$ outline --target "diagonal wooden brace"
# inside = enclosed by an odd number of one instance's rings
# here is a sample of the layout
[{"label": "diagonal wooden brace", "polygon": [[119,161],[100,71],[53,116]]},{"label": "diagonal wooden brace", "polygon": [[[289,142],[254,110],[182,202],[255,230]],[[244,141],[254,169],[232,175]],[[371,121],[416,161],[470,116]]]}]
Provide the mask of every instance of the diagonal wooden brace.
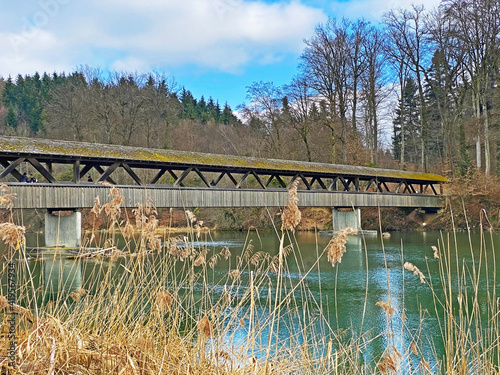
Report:
[{"label": "diagonal wooden brace", "polygon": [[7,175],[12,174],[19,182],[20,180],[22,175],[18,172],[16,168],[23,162],[25,161],[25,158],[19,158],[9,164],[7,161],[2,161],[1,163],[5,168],[5,170],[0,174],[0,178],[6,177]]},{"label": "diagonal wooden brace", "polygon": [[34,158],[28,158],[29,163],[46,179],[51,183],[57,183],[57,181],[53,176],[53,175],[48,172],[45,167]]}]

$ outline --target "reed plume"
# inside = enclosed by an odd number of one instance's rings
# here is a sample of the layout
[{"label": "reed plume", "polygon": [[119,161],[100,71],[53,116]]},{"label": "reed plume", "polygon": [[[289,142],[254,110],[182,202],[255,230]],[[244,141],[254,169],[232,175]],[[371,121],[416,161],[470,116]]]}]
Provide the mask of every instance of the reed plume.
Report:
[{"label": "reed plume", "polygon": [[288,201],[283,211],[282,218],[282,225],[281,229],[291,231],[293,232],[300,222],[301,218],[301,213],[297,205],[298,201],[297,192],[297,188],[300,180],[295,180],[288,191]]},{"label": "reed plume", "polygon": [[325,249],[327,256],[328,260],[334,267],[336,263],[340,263],[344,254],[346,250],[346,246],[345,245],[347,241],[348,237],[347,236],[351,234],[357,234],[357,231],[351,228],[344,228],[346,229],[339,230],[337,234],[332,238],[328,244]]},{"label": "reed plume", "polygon": [[419,276],[420,280],[421,283],[425,283],[425,275],[413,264],[409,262],[405,262],[404,264],[404,268],[412,272],[415,276]]}]

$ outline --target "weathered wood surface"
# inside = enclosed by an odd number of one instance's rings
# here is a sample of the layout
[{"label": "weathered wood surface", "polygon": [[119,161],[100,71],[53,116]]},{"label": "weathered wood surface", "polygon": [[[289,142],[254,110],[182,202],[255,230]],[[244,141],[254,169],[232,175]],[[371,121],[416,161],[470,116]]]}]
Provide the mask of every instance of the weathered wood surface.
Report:
[{"label": "weathered wood surface", "polygon": [[[377,192],[414,193],[429,188],[436,194],[440,184],[449,182],[446,178],[435,174],[357,166],[307,162],[290,160],[269,159],[168,150],[164,150],[101,144],[0,136],[0,164],[4,169],[0,171],[0,181],[21,181],[21,172],[25,166],[35,170],[42,176],[44,181],[55,184],[60,183],[52,171],[54,165],[73,166],[72,182],[79,183],[89,172],[95,181],[107,181],[115,185],[114,179],[118,171],[124,172],[125,178],[118,181],[122,184],[146,186],[157,183],[168,183],[170,178],[174,178],[174,186],[196,186],[188,176],[194,176],[196,180],[200,179],[206,187],[265,188],[273,186],[272,181],[280,186],[288,186],[298,178],[308,190],[322,189],[336,191],[361,191],[371,189]],[[248,181],[253,179],[257,182],[252,185]]]},{"label": "weathered wood surface", "polygon": [[[149,187],[135,186],[120,186],[119,188],[124,198],[124,207],[135,207],[149,198],[157,208],[227,207],[281,207],[285,205],[289,196],[285,189],[250,190],[245,189],[193,188],[175,188],[170,186],[154,185]],[[70,209],[89,208],[94,206],[95,197],[99,197],[101,204],[108,202],[110,188],[99,184],[34,184],[10,183],[11,192],[16,194],[17,198],[14,202],[15,208],[32,209]],[[298,190],[299,206],[308,207],[410,207],[434,209],[441,208],[444,203],[444,197],[435,195],[383,193],[341,192],[332,192],[321,190]]]}]

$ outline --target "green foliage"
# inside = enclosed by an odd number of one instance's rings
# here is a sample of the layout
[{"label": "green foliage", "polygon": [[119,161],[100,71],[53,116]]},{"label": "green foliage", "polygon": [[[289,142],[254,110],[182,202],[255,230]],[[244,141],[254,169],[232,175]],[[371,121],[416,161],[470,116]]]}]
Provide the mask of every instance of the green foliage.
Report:
[{"label": "green foliage", "polygon": [[26,123],[29,127],[31,131],[35,134],[42,129],[42,113],[46,103],[50,100],[51,90],[56,83],[45,73],[42,79],[36,72],[33,76],[27,75],[24,77],[18,74],[15,84],[10,77],[6,82],[2,98],[4,104],[9,107],[8,117],[6,121],[8,126],[15,127],[21,122]]},{"label": "green foliage", "polygon": [[65,171],[61,172],[56,175],[56,179],[59,181],[72,181],[73,179],[73,171],[71,167],[67,167]]},{"label": "green foliage", "polygon": [[404,137],[405,145],[404,151],[405,160],[411,162],[418,163],[420,154],[420,136],[421,130],[419,122],[419,107],[417,95],[417,87],[414,81],[410,77],[405,81],[404,93],[404,97],[398,101],[398,107],[395,112],[396,116],[393,122],[394,135],[393,138],[393,151],[395,159],[400,159],[402,150],[402,142]]},{"label": "green foliage", "polygon": [[191,92],[183,88],[180,96],[180,100],[182,107],[182,113],[181,117],[185,119],[196,120],[201,120],[202,123],[213,122],[228,125],[236,125],[241,123],[234,114],[228,104],[226,102],[222,111],[219,103],[214,101],[211,97],[206,102],[203,95],[198,101],[194,98]]},{"label": "green foliage", "polygon": [[15,128],[18,126],[18,119],[12,106],[9,106],[9,107],[6,119],[5,120],[5,124],[10,127]]}]

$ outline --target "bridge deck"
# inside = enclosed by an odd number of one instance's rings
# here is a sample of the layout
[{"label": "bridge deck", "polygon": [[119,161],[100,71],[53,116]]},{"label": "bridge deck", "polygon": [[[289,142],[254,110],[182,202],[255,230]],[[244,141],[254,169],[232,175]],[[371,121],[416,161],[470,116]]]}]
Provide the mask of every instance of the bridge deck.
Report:
[{"label": "bridge deck", "polygon": [[225,188],[237,189],[248,188],[267,189],[271,187],[287,188],[293,181],[299,179],[300,183],[299,189],[330,192],[351,192],[371,194],[390,193],[417,195],[425,194],[432,195],[440,195],[440,185],[449,181],[440,175],[404,171],[352,166],[244,157],[142,148],[40,139],[33,139],[1,136],[0,141],[0,164],[5,168],[0,174],[0,180],[11,181],[21,181],[22,166],[26,164],[38,171],[45,181],[52,184],[59,183],[53,168],[56,164],[72,165],[72,182],[79,185],[83,177],[92,172],[95,181],[146,186],[159,183],[170,183],[175,187],[199,186],[200,184],[210,189]]}]

